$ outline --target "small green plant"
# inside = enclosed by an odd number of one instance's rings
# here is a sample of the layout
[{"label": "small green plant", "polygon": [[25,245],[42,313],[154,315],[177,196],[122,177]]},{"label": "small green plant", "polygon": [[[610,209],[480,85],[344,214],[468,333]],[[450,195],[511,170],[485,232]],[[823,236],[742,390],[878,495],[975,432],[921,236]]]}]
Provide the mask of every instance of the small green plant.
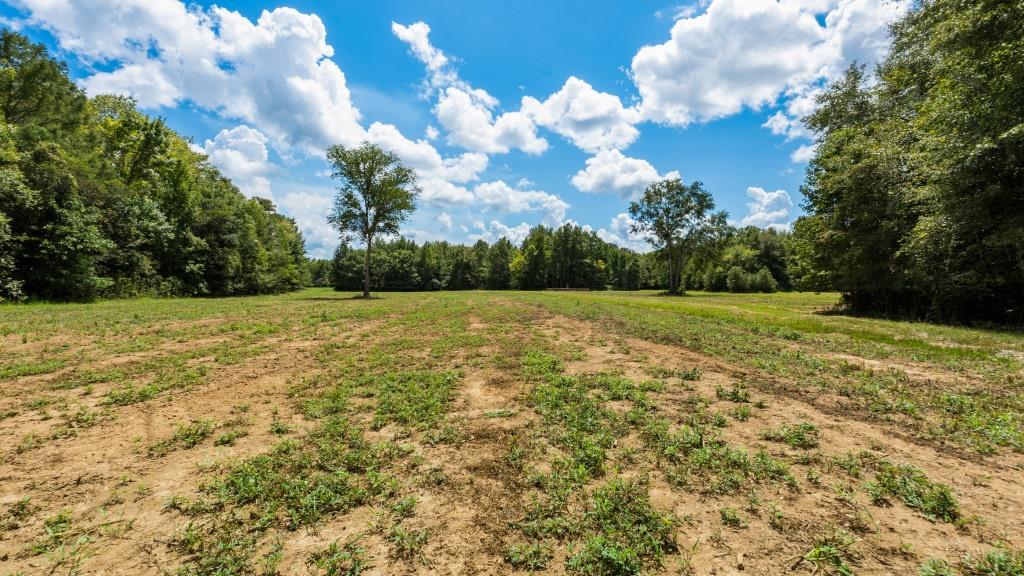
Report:
[{"label": "small green plant", "polygon": [[18,455],[38,448],[44,444],[44,439],[35,433],[29,433],[20,440],[15,447],[15,451]]},{"label": "small green plant", "polygon": [[398,500],[392,505],[391,510],[395,517],[400,518],[404,518],[411,517],[414,513],[418,499],[414,496],[408,496]]},{"label": "small green plant", "polygon": [[695,367],[688,369],[680,369],[675,372],[675,376],[684,381],[695,381],[700,380],[702,373],[701,369],[697,367]]},{"label": "small green plant", "polygon": [[745,422],[750,419],[751,413],[751,408],[746,405],[741,405],[736,407],[730,411],[730,415],[737,420],[741,422]]},{"label": "small green plant", "polygon": [[70,535],[72,523],[72,514],[70,510],[64,509],[56,515],[45,519],[43,526],[45,537],[35,542],[30,549],[36,555],[43,554],[63,545],[65,541]]},{"label": "small green plant", "polygon": [[548,547],[540,543],[520,543],[511,545],[505,550],[504,560],[514,567],[521,570],[537,571],[546,569],[552,557],[552,552]]},{"label": "small green plant", "polygon": [[442,444],[459,444],[466,438],[459,427],[449,422],[445,422],[437,427],[427,431],[424,435],[424,441],[431,446]]},{"label": "small green plant", "polygon": [[311,554],[306,563],[311,573],[317,576],[358,576],[369,566],[366,550],[357,544],[358,540],[351,540],[340,545],[338,541],[333,542],[326,548]]},{"label": "small green plant", "polygon": [[833,574],[839,576],[853,576],[854,572],[849,563],[849,559],[852,553],[851,548],[858,540],[839,527],[834,527],[830,533],[816,540],[815,546],[802,557],[798,565],[805,562],[810,564],[813,574]]},{"label": "small green plant", "polygon": [[958,504],[950,488],[946,485],[930,481],[920,469],[907,465],[894,465],[888,462],[880,461],[874,482],[868,484],[866,488],[874,504],[879,505],[888,504],[891,498],[898,498],[911,508],[918,510],[928,517],[937,520],[953,523],[957,522],[961,517]]},{"label": "small green plant", "polygon": [[728,389],[718,386],[716,388],[716,397],[721,400],[730,401],[736,403],[750,403],[750,396],[749,392],[744,385],[740,384]]},{"label": "small green plant", "polygon": [[954,569],[950,564],[943,560],[932,559],[925,562],[921,567],[919,573],[920,576],[956,576]]},{"label": "small green plant", "polygon": [[150,446],[148,450],[149,455],[154,457],[163,456],[177,449],[189,449],[197,445],[213,434],[215,426],[214,422],[207,420],[197,420],[188,424],[178,425],[174,433],[169,437]]},{"label": "small green plant", "polygon": [[567,562],[567,569],[571,572],[585,574],[640,574],[660,564],[666,554],[677,551],[678,547],[674,538],[675,519],[656,510],[650,505],[646,482],[626,480],[616,478],[595,490],[579,525],[585,535],[582,548],[577,551],[571,550],[571,555]]},{"label": "small green plant", "polygon": [[244,430],[236,430],[238,429],[225,432],[216,438],[214,441],[214,446],[233,446],[238,439],[247,436],[248,432]]},{"label": "small green plant", "polygon": [[727,507],[723,507],[719,509],[722,524],[734,528],[742,528],[746,527],[746,523],[740,515],[738,511],[732,508]]},{"label": "small green plant", "polygon": [[769,507],[769,513],[768,520],[771,527],[777,531],[784,532],[786,528],[786,522],[785,515],[781,509],[774,503],[771,503]]},{"label": "small green plant", "polygon": [[14,530],[20,527],[24,521],[33,516],[39,510],[39,506],[32,503],[28,496],[17,501],[10,505],[5,513],[0,518],[0,531]]},{"label": "small green plant", "polygon": [[286,435],[292,432],[292,427],[286,423],[281,420],[275,416],[272,420],[269,430],[272,434],[280,436]]},{"label": "small green plant", "polygon": [[1014,551],[1004,545],[997,545],[994,549],[979,557],[967,555],[963,558],[961,563],[963,571],[966,576],[1019,576],[1024,574],[1024,550]]},{"label": "small green plant", "polygon": [[419,559],[424,560],[422,549],[428,540],[430,532],[426,529],[407,529],[400,525],[395,525],[390,530],[388,534],[388,539],[392,545],[392,555],[398,558],[409,560]]},{"label": "small green plant", "polygon": [[505,418],[513,416],[516,414],[516,411],[511,409],[504,408],[502,409],[489,410],[484,413],[486,418]]},{"label": "small green plant", "polygon": [[794,448],[801,449],[809,449],[819,447],[819,431],[816,425],[806,422],[802,422],[794,425],[781,425],[780,427],[763,432],[762,437],[767,440],[784,443]]}]

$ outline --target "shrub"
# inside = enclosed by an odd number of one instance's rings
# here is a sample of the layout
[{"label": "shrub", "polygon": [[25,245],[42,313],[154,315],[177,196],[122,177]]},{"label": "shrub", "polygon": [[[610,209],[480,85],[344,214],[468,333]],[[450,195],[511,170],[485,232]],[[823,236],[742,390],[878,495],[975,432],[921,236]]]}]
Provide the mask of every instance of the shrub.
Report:
[{"label": "shrub", "polygon": [[750,290],[758,292],[771,293],[777,291],[778,287],[778,283],[767,268],[762,268],[750,277]]},{"label": "shrub", "polygon": [[727,272],[726,283],[729,291],[740,293],[749,291],[751,282],[750,275],[741,268],[737,266],[734,266]]}]

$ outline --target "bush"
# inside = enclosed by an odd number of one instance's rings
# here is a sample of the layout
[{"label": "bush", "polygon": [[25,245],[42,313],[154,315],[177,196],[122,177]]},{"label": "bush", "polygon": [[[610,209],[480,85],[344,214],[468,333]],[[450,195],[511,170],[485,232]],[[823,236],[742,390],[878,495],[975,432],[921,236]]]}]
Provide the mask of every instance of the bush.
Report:
[{"label": "bush", "polygon": [[762,268],[750,277],[750,290],[758,292],[771,293],[777,291],[778,287],[778,283],[767,268]]},{"label": "bush", "polygon": [[741,268],[737,266],[734,266],[728,271],[726,279],[727,287],[730,292],[738,292],[736,293],[748,292],[750,289],[751,280],[750,275]]},{"label": "bush", "polygon": [[14,262],[11,255],[12,245],[10,227],[7,217],[0,211],[0,302],[7,300],[11,300],[16,301],[21,299],[21,282],[14,278]]}]

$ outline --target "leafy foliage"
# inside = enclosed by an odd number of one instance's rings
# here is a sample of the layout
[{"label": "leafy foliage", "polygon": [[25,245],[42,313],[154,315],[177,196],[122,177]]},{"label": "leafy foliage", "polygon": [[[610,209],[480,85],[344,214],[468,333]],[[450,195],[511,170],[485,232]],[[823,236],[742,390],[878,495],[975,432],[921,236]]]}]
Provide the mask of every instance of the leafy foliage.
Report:
[{"label": "leafy foliage", "polygon": [[663,253],[667,263],[668,293],[675,294],[681,291],[679,276],[690,253],[712,242],[726,230],[726,214],[722,212],[712,213],[714,200],[699,181],[685,186],[680,179],[670,179],[653,183],[646,189],[640,200],[631,203],[629,211],[635,222],[631,227],[632,233],[646,235],[651,245]]},{"label": "leafy foliage", "polygon": [[885,503],[892,497],[897,497],[910,507],[919,510],[928,517],[947,522],[956,522],[961,516],[958,504],[950,488],[943,484],[933,482],[927,478],[921,470],[908,465],[894,465],[887,462],[880,462],[875,482],[869,485],[869,491],[875,504]]},{"label": "leafy foliage", "polygon": [[818,109],[805,120],[818,136],[817,152],[809,167],[804,191],[808,216],[795,225],[798,278],[809,288],[828,282],[844,293],[846,305],[858,311],[956,321],[982,319],[1016,323],[1024,319],[1024,182],[1024,103],[1018,91],[1024,80],[1020,54],[1024,53],[1024,4],[997,0],[926,0],[894,26],[892,52],[879,68],[877,82],[867,82],[865,71],[856,66],[819,98]]},{"label": "leafy foliage", "polygon": [[402,164],[396,154],[385,151],[377,145],[364,142],[361,146],[348,148],[338,145],[330,146],[327,151],[327,159],[332,167],[332,176],[341,182],[329,220],[339,231],[346,240],[353,235],[365,243],[363,286],[363,297],[370,297],[370,266],[373,240],[375,236],[397,234],[401,224],[415,208],[416,182],[415,172]]},{"label": "leafy foliage", "polygon": [[[570,223],[556,229],[540,226],[533,228],[520,246],[515,246],[505,237],[490,245],[481,239],[471,246],[452,244],[444,241],[419,244],[403,238],[377,243],[370,259],[370,289],[394,291],[489,289],[634,289],[663,287],[665,280],[655,255],[642,255],[606,242],[595,233]],[[331,283],[337,290],[356,290],[362,286],[366,251],[341,244],[329,265]]]},{"label": "leafy foliage", "polygon": [[64,65],[52,59],[44,48],[11,31],[0,30],[0,299],[40,298],[58,300],[86,300],[100,296],[157,295],[224,295],[280,292],[301,287],[305,274],[304,243],[294,221],[279,214],[267,199],[247,199],[183,138],[169,129],[162,121],[140,113],[131,99],[113,96],[86,97],[69,79]]}]

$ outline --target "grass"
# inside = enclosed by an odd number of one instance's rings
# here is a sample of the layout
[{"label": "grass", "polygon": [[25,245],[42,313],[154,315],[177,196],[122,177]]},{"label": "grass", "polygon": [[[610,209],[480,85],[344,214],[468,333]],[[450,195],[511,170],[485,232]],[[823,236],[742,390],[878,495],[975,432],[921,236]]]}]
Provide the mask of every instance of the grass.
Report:
[{"label": "grass", "polygon": [[782,425],[774,429],[768,430],[763,433],[762,437],[767,440],[784,443],[792,448],[803,449],[810,449],[819,447],[819,431],[816,425],[806,422],[801,422],[793,425]]},{"label": "grass", "polygon": [[930,559],[923,563],[919,571],[920,576],[1017,576],[1024,573],[1024,551],[1015,551],[1004,546],[998,545],[986,553],[966,554],[958,563],[950,563],[944,560]]},{"label": "grass", "polygon": [[571,572],[583,574],[640,574],[661,564],[663,557],[678,550],[674,535],[676,522],[672,517],[654,509],[649,501],[646,483],[615,478],[594,491],[579,524],[583,544],[577,549],[573,549],[565,567]]},{"label": "grass", "polygon": [[377,406],[372,425],[378,429],[389,423],[395,423],[405,427],[423,430],[433,428],[442,420],[454,395],[455,388],[460,378],[460,374],[456,372],[433,372],[412,371],[408,372],[389,373],[381,376],[362,379],[355,385],[376,391]]},{"label": "grass", "polygon": [[369,567],[366,550],[360,546],[355,540],[341,544],[335,540],[326,548],[312,554],[307,561],[307,565],[312,575],[335,576],[357,576]]},{"label": "grass", "polygon": [[[11,396],[0,400],[0,428],[10,441],[0,460],[7,502],[0,508],[0,549],[20,572],[84,573],[125,560],[118,551],[154,543],[175,574],[269,574],[297,570],[315,574],[445,572],[453,561],[483,571],[631,574],[794,571],[812,573],[1021,574],[1024,556],[1012,522],[992,502],[1018,502],[1005,488],[1024,456],[1024,337],[1016,333],[885,321],[817,313],[834,303],[835,295],[689,295],[675,299],[647,293],[469,293],[389,294],[366,302],[322,289],[275,296],[198,300],[148,299],[64,305],[0,305],[0,376]],[[935,522],[943,537],[904,528],[907,514]],[[90,475],[88,454],[103,454],[118,470]],[[936,550],[949,550],[947,558],[927,558]]]},{"label": "grass", "polygon": [[884,461],[879,463],[874,482],[866,486],[874,504],[888,504],[891,498],[897,498],[909,507],[918,510],[928,517],[940,521],[954,523],[961,519],[959,505],[950,488],[946,485],[929,480],[921,470],[909,465],[895,465]]},{"label": "grass", "polygon": [[197,420],[187,424],[178,425],[174,433],[169,437],[150,446],[148,450],[149,455],[156,457],[163,456],[173,451],[193,448],[211,436],[216,426],[214,422],[207,420]]},{"label": "grass", "polygon": [[[1013,391],[1024,382],[1023,337],[1018,333],[818,314],[836,303],[835,295],[781,294],[763,296],[692,293],[685,297],[663,297],[650,293],[608,293],[550,294],[546,293],[517,294],[515,298],[569,316],[592,321],[612,332],[653,341],[681,345],[745,368],[751,385],[770,381],[776,391],[780,386],[803,397],[819,389],[839,393],[856,402],[857,409],[889,419],[902,418],[921,438],[951,440],[973,451],[989,454],[1002,447],[1024,452],[1024,396]],[[967,378],[976,383],[969,395],[954,393],[935,379],[923,378],[910,386],[907,373],[899,368],[875,368],[872,364],[850,363],[856,357],[875,363],[912,365]],[[720,399],[745,403],[749,398],[742,387],[722,388]]]}]

